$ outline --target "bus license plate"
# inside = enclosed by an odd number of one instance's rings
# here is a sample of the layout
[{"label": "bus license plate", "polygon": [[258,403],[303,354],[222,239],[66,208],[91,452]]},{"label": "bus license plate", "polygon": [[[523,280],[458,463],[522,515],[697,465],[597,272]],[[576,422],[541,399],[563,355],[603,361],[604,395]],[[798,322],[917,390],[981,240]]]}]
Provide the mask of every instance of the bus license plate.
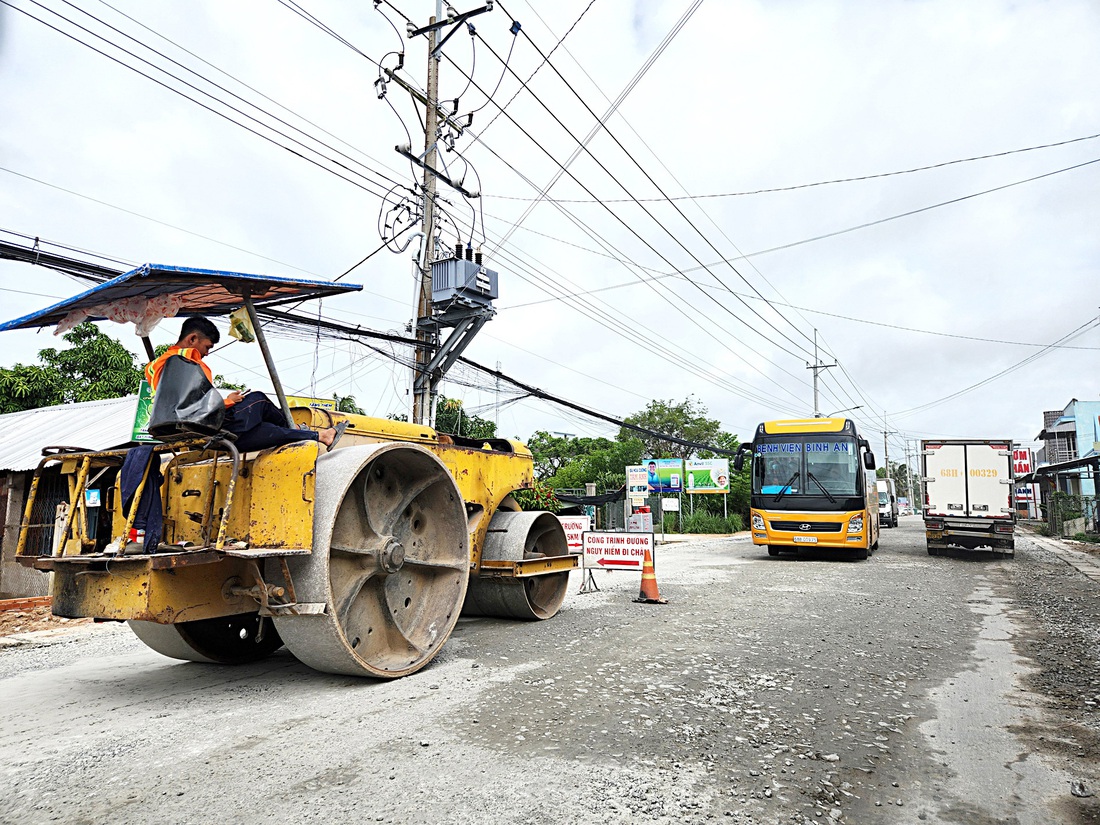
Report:
[{"label": "bus license plate", "polygon": [[793,541],[797,543],[815,543],[818,541],[817,537],[811,536],[794,536]]}]

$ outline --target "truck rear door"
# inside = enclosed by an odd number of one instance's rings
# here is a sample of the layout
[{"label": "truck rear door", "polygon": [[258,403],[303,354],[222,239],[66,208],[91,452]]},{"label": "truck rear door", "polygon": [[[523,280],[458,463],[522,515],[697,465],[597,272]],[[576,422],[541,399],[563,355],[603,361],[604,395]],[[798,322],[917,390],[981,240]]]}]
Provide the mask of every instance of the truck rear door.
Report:
[{"label": "truck rear door", "polygon": [[1011,470],[1011,447],[1007,444],[966,444],[966,457],[968,498],[966,515],[977,518],[1002,518],[1012,515],[1010,496],[1013,488]]},{"label": "truck rear door", "polygon": [[960,517],[965,515],[967,498],[966,455],[964,445],[926,443],[925,448],[925,475],[928,481],[926,488],[928,499],[927,515]]}]

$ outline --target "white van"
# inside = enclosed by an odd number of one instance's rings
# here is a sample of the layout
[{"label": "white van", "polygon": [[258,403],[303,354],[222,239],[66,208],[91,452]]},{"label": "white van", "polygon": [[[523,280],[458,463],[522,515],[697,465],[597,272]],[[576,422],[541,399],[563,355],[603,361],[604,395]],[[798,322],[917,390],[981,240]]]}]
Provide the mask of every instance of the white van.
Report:
[{"label": "white van", "polygon": [[880,525],[890,527],[898,527],[899,512],[894,479],[877,479],[876,484],[879,503],[879,519]]}]

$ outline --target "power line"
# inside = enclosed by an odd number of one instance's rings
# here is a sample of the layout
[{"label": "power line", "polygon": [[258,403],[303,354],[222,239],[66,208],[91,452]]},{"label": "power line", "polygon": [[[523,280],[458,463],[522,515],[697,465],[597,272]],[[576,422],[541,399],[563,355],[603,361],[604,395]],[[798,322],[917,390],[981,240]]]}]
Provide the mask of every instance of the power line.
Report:
[{"label": "power line", "polygon": [[[679,246],[699,264],[704,266],[708,274],[725,287],[721,278],[707,267],[680,239],[677,235],[669,229],[647,208],[636,200],[627,187],[607,169],[605,165],[567,128],[550,108],[532,91],[528,89],[529,94],[535,99],[574,140],[581,144],[587,154],[636,204]],[[572,86],[551,61],[547,58],[547,64],[597,122],[606,133],[655,188],[664,195],[663,190],[648,172],[623,145],[577,91]],[[741,303],[769,327],[790,343],[802,350],[804,354],[809,354],[808,350],[783,333],[766,318],[742,300]],[[674,208],[680,216],[704,242],[720,255],[718,251],[703,232],[673,203]],[[672,266],[671,262],[635,232],[605,204],[600,203],[608,212],[617,218],[653,251]],[[682,27],[701,1],[698,0],[678,22],[678,27]],[[797,332],[809,341],[809,336],[777,311],[777,315],[785,321]],[[736,274],[755,292],[760,293],[736,268],[730,265],[731,270]],[[689,283],[695,286],[710,299],[715,300],[701,286],[685,275]],[[533,41],[530,36],[525,33],[523,34],[541,56],[546,57]],[[567,172],[584,190],[594,197],[594,193],[578,181],[575,176]],[[721,303],[714,301],[733,317],[738,317]],[[678,32],[680,28],[675,28],[666,38],[666,42]],[[772,340],[772,345],[779,346],[790,354],[795,355]],[[500,8],[508,13],[502,3]],[[760,334],[759,330],[755,331]]]},{"label": "power line", "polygon": [[[1100,134],[1093,134],[1066,140],[993,153],[940,162],[933,164],[894,171],[820,181],[809,183],[735,192],[680,196],[668,198],[639,198],[644,202],[658,202],[688,200],[692,201],[747,196],[792,191],[829,185],[893,177],[942,168],[958,164],[1003,157],[1039,150],[1058,147],[1100,138]],[[488,197],[503,200],[529,201],[534,199],[520,196],[490,195]],[[592,199],[560,199],[564,203],[594,203]],[[632,199],[611,199],[606,202],[631,202]]]},{"label": "power line", "polygon": [[[189,95],[185,92],[104,51],[72,34],[15,5],[9,0],[0,0],[2,4],[7,6],[120,65],[270,143],[374,195],[380,195],[378,191],[325,165],[318,160],[278,141],[268,135]],[[226,102],[139,56],[120,45],[92,31],[59,13],[44,6],[36,0],[27,0],[81,30],[107,43],[127,55],[145,64],[200,94],[204,95],[231,110],[312,153],[360,178],[373,186],[379,185],[363,174],[305,144]],[[261,111],[260,107],[250,104]]]},{"label": "power line", "polygon": [[[328,131],[316,123],[264,93],[258,89],[246,83],[235,76],[227,72],[216,65],[171,39],[124,12],[107,2],[107,0],[98,0],[101,4],[106,6],[111,9],[116,13],[153,35],[175,47],[175,48],[197,60],[222,75],[232,80],[244,88],[258,95],[265,100],[297,118],[320,132],[342,144],[351,150],[357,152],[365,157],[369,160],[384,167],[384,163],[368,155],[336,135]],[[190,72],[216,86],[212,81],[191,69],[173,60],[172,62]],[[396,183],[398,182],[382,173],[372,169],[371,171],[383,178]],[[235,97],[257,108],[250,102],[239,96],[234,94]],[[305,131],[286,124],[289,128],[294,128],[302,134],[306,134]],[[317,139],[312,136],[308,136],[315,140]],[[274,117],[267,112],[264,113]],[[151,50],[151,47],[145,46]],[[285,124],[285,121],[279,120]],[[233,94],[231,91],[227,93]],[[339,151],[334,149],[332,151]],[[133,40],[135,38],[129,38]],[[172,59],[166,57],[166,59]],[[223,88],[219,86],[217,88]],[[322,141],[316,141],[320,143]],[[327,147],[331,149],[332,147]]]},{"label": "power line", "polygon": [[1032,354],[1018,362],[972,385],[943,397],[907,410],[891,414],[896,418],[905,417],[917,412],[923,411],[952,399],[956,398],[1019,369],[1053,351],[1060,343],[1077,337],[1092,328],[1100,326],[1100,318],[1093,318],[1068,333],[1038,352]]},{"label": "power line", "polygon": [[[511,164],[498,153],[490,146],[482,140],[481,142],[482,146],[483,146],[509,168],[534,188],[538,188],[535,184],[527,179],[515,166]],[[552,153],[544,147],[532,136],[521,126],[507,113],[505,114],[525,135],[530,140],[539,148],[560,166],[563,165],[556,161]],[[584,225],[584,223],[580,221],[574,216],[567,212],[568,211],[563,210],[563,214],[583,231],[595,240],[596,238],[588,227]],[[748,360],[744,358],[744,356],[737,352],[732,350],[730,350],[734,355],[743,361],[752,369],[758,372],[769,380],[774,380],[761,371],[757,365]],[[584,314],[589,315],[590,310],[587,306],[579,302],[575,303],[577,309]],[[561,293],[561,297],[565,300],[569,300],[567,294],[562,290],[555,284],[552,286]],[[627,266],[626,258],[620,257],[619,259],[621,263],[625,266]],[[544,290],[553,295],[553,290],[544,285]],[[768,359],[760,353],[761,360],[771,361]],[[461,67],[459,67],[451,61],[461,73]],[[698,322],[693,319],[689,318],[694,323],[698,326]],[[775,364],[781,371],[787,372],[787,371]],[[622,219],[612,213],[614,217],[615,217],[622,222]],[[708,378],[708,379],[713,377],[705,375],[702,377]],[[552,204],[554,203],[553,199],[548,199]],[[474,138],[480,140],[475,133]],[[746,344],[746,348],[753,349]],[[637,233],[631,230],[633,234],[637,235]],[[677,310],[684,314],[678,307]],[[796,377],[795,376],[795,380],[801,380]],[[476,81],[473,85],[477,86]],[[484,91],[479,88],[478,86],[479,91]],[[559,206],[558,209],[564,209]],[[773,345],[776,343],[770,341]],[[784,391],[789,391],[784,388],[783,387]],[[497,248],[503,249],[503,247],[499,247]],[[631,336],[623,336],[629,338]],[[766,336],[764,340],[768,340]],[[630,228],[627,224],[627,228],[630,229]],[[597,242],[603,242],[598,240],[597,240]],[[556,206],[558,204],[553,204]],[[725,348],[729,349],[728,347]]]},{"label": "power line", "polygon": [[[655,254],[657,255],[669,265],[675,268],[675,265],[665,256],[661,253],[641,235],[630,224],[608,207],[604,204],[604,209],[609,212],[609,214],[623,225],[625,228]],[[543,146],[526,130],[507,112],[503,112],[504,116],[508,118],[527,138],[546,155],[556,165],[561,168],[564,168],[564,166],[561,162],[557,160],[553,153],[548,150]],[[579,144],[583,143],[580,139],[573,135],[571,131],[564,125],[551,108],[546,105],[538,96],[531,93],[535,99],[566,132]],[[756,329],[752,327],[748,327],[751,329],[757,334],[762,336],[766,340],[774,346],[782,350],[795,357],[800,357],[794,354],[788,350],[779,343],[773,340],[769,339],[761,333],[759,329]],[[583,189],[591,194],[591,190],[588,189],[583,182],[582,182],[574,175],[566,169],[566,174]],[[593,159],[605,172],[610,177],[614,180],[626,191],[625,189],[610,172],[597,158],[593,157]],[[668,234],[676,240],[674,232],[673,233],[665,227],[650,213],[643,208],[643,210],[647,212],[654,221]],[[742,323],[746,323],[744,321],[734,314],[726,307],[719,302],[716,301],[714,302],[733,317],[738,320]],[[686,316],[691,322],[697,326],[699,326],[699,322],[689,316],[677,307],[676,306],[677,311]],[[515,169],[500,157],[498,153],[494,152],[490,147],[483,143],[486,147],[490,151],[504,162],[511,168]],[[499,61],[501,59],[499,55],[498,56],[494,50],[493,52],[491,45],[484,41],[484,38],[482,41],[493,53]],[[698,284],[696,284],[689,279],[687,279],[689,283],[691,283],[698,288]],[[735,352],[735,355],[743,360],[743,356]],[[769,362],[775,364],[770,360],[763,356],[760,356],[765,360],[769,361]],[[765,323],[774,328],[770,323],[764,319]],[[645,279],[642,279],[644,283],[650,284],[650,281],[646,281]],[[780,368],[782,370],[783,368],[776,364],[774,365]],[[676,297],[674,292],[669,294]],[[456,65],[456,69],[457,67],[461,72],[461,68]],[[756,313],[754,309],[753,312],[759,316],[759,313]],[[709,296],[710,300],[716,300]],[[693,308],[697,312],[698,312],[697,308]],[[591,156],[591,152],[587,153]],[[703,294],[707,294],[705,290]],[[678,239],[676,243],[679,243]],[[451,61],[454,66],[455,64]],[[698,261],[698,258],[695,259]],[[784,338],[787,336],[783,336]]]}]

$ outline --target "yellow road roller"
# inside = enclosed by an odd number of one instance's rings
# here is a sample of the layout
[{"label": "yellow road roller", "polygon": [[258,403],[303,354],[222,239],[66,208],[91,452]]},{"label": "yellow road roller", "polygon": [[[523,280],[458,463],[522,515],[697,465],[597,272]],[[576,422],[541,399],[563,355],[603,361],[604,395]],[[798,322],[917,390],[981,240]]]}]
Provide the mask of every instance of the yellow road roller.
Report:
[{"label": "yellow road roller", "polygon": [[[16,553],[19,563],[50,573],[54,615],[124,621],[147,646],[167,656],[192,661],[230,664],[256,661],[284,645],[305,664],[325,672],[385,678],[405,676],[425,666],[443,646],[461,614],[540,620],[554,617],[564,600],[570,571],[577,566],[558,519],[549,513],[521,511],[511,493],[533,485],[532,454],[521,442],[503,439],[473,440],[442,434],[426,426],[287,404],[256,308],[353,291],[359,286],[147,264],[45,310],[0,325],[0,331],[111,317],[120,304],[139,315],[219,315],[243,308],[251,320],[283,411],[292,425],[317,431],[346,421],[344,433],[331,452],[314,440],[249,453],[238,452],[230,433],[183,431],[144,446],[152,455],[126,508],[119,479],[130,448],[90,451],[66,447],[48,449],[32,479]],[[158,483],[163,532],[155,546],[138,541],[134,527],[144,488]],[[56,519],[34,518],[39,482],[48,473],[67,481],[69,496]]]}]

